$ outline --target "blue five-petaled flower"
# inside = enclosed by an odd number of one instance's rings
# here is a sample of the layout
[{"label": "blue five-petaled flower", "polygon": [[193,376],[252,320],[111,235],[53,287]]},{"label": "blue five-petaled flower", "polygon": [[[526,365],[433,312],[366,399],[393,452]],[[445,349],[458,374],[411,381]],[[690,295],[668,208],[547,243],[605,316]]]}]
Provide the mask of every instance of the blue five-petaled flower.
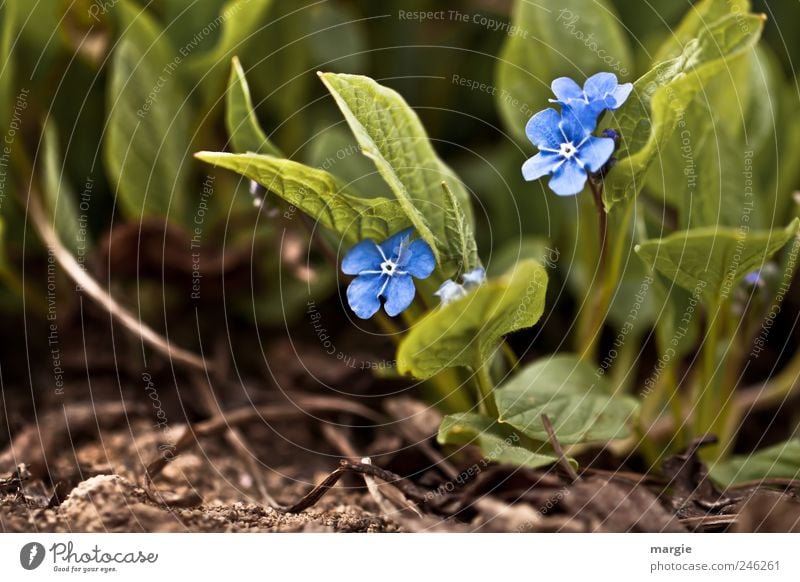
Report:
[{"label": "blue five-petaled flower", "polygon": [[583,189],[588,177],[587,172],[597,172],[610,158],[615,148],[615,144],[612,138],[597,137],[590,135],[595,126],[585,126],[572,111],[566,108],[562,114],[553,109],[547,109],[532,116],[526,127],[526,134],[533,144],[541,151],[522,165],[523,177],[529,181],[548,175],[553,175],[548,186],[557,194],[563,196],[575,195]]},{"label": "blue five-petaled flower", "polygon": [[410,240],[413,230],[409,228],[396,234],[379,244],[369,239],[364,240],[355,245],[345,256],[342,263],[342,270],[345,274],[357,276],[347,288],[347,297],[350,307],[359,318],[369,319],[381,308],[381,298],[386,312],[392,318],[404,311],[413,301],[415,294],[415,286],[412,278],[424,279],[431,275],[436,266],[435,258],[429,245],[421,239]]},{"label": "blue five-petaled flower", "polygon": [[564,77],[554,80],[551,86],[556,97],[552,102],[562,104],[561,114],[554,109],[547,109],[536,114],[529,121],[526,127],[526,135],[540,151],[524,163],[522,169],[523,176],[528,182],[552,174],[549,186],[556,194],[563,196],[575,195],[582,190],[590,173],[598,172],[609,160],[615,149],[615,142],[613,138],[593,136],[599,115],[606,109],[613,110],[619,108],[628,97],[632,89],[631,83],[618,85],[616,76],[610,73],[599,73],[587,79],[583,89],[571,79]]},{"label": "blue five-petaled flower", "polygon": [[571,109],[584,124],[594,126],[600,113],[607,109],[612,111],[618,109],[627,99],[633,88],[632,83],[619,84],[614,73],[596,73],[587,79],[582,89],[574,80],[567,77],[561,77],[554,80],[550,86],[557,99],[550,99],[550,101]]}]

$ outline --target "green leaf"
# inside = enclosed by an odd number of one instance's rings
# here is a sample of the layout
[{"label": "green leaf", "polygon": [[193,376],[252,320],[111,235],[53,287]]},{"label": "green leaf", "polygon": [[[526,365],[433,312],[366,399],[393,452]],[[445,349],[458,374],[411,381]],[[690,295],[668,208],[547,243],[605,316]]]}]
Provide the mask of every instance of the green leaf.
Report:
[{"label": "green leaf", "polygon": [[510,132],[521,141],[527,142],[524,130],[528,119],[537,111],[546,108],[551,97],[550,83],[557,77],[568,76],[579,82],[595,73],[605,71],[615,73],[621,81],[627,79],[633,67],[633,60],[625,33],[611,4],[605,0],[562,0],[556,4],[516,0],[511,23],[516,33],[509,34],[501,51],[496,72],[496,97],[501,116]]},{"label": "green leaf", "polygon": [[646,264],[691,293],[695,293],[715,302],[728,296],[747,274],[758,269],[796,235],[800,222],[796,217],[785,229],[772,231],[754,231],[746,232],[740,228],[705,228],[676,232],[663,239],[652,239],[637,245],[636,251]]},{"label": "green leaf", "polygon": [[486,416],[474,413],[460,413],[445,416],[439,428],[437,440],[440,444],[461,445],[470,444],[479,446],[482,452],[488,460],[520,466],[535,468],[554,464],[558,460],[555,456],[532,451],[519,445],[522,438],[509,428]]},{"label": "green leaf", "polygon": [[762,180],[759,170],[764,167],[771,167],[770,176],[775,174],[774,122],[779,104],[779,87],[775,82],[776,68],[764,46],[759,47],[731,63],[726,73],[715,76],[689,104],[668,144],[660,151],[647,175],[647,187],[659,193],[677,211],[680,228],[685,229],[717,225],[736,226],[740,224],[742,211],[754,189],[743,187],[744,178],[760,191],[759,202],[751,211],[751,227],[768,228],[772,224],[778,193],[764,187],[770,180]]},{"label": "green leaf", "polygon": [[205,88],[206,100],[218,91],[224,74],[224,64],[237,52],[244,52],[251,38],[265,23],[273,3],[272,0],[229,0],[223,7],[218,17],[207,23],[182,47],[183,51],[193,51],[195,46],[203,41],[202,32],[211,28],[221,28],[221,35],[213,50],[198,54],[196,58],[187,59],[187,68],[193,81],[202,83]]},{"label": "green leaf", "polygon": [[6,2],[0,8],[0,128],[5,136],[10,116],[10,108],[14,84],[15,64],[12,48],[14,41],[16,25],[16,2]]},{"label": "green leaf", "polygon": [[242,67],[238,57],[233,57],[230,77],[226,99],[226,126],[233,149],[236,153],[252,152],[270,155],[276,157],[284,157],[280,149],[271,142],[262,129],[256,117],[253,107],[249,87]]},{"label": "green leaf", "polygon": [[800,478],[800,439],[791,439],[791,440],[745,455],[734,456],[727,460],[712,464],[709,468],[711,477],[716,481],[724,486],[730,486],[740,482],[751,481],[773,478],[796,479]]},{"label": "green leaf", "polygon": [[734,14],[722,19],[702,31],[699,36],[686,44],[680,56],[660,63],[634,83],[633,93],[622,107],[609,117],[606,125],[618,128],[622,137],[621,149],[615,154],[619,161],[605,179],[604,202],[608,208],[620,201],[638,194],[644,184],[645,175],[653,160],[667,144],[687,108],[693,100],[716,75],[727,73],[735,60],[743,57],[751,51],[760,37],[764,21],[763,16]]},{"label": "green leaf", "polygon": [[477,246],[472,225],[464,213],[461,205],[447,183],[442,181],[442,187],[445,193],[445,224],[447,231],[447,239],[456,243],[458,247],[458,256],[463,261],[461,271],[468,272],[480,266],[480,260],[478,256]]},{"label": "green leaf", "polygon": [[368,67],[367,59],[370,49],[366,37],[369,20],[364,21],[362,13],[345,3],[329,2],[316,2],[302,12],[307,27],[302,36],[307,37],[308,66],[334,66],[338,71],[346,73],[355,73],[363,71]]},{"label": "green leaf", "polygon": [[229,169],[259,183],[324,226],[342,237],[344,241],[351,244],[367,238],[380,242],[408,226],[408,220],[397,202],[381,198],[365,199],[349,194],[337,179],[327,172],[286,159],[250,153],[246,154],[234,154],[219,152],[198,152],[195,157],[211,164]]},{"label": "green leaf", "polygon": [[680,56],[685,46],[698,36],[704,30],[724,17],[735,13],[746,14],[750,12],[750,0],[702,0],[689,8],[687,12],[677,27],[672,32],[667,39],[659,48],[653,62],[660,62]]},{"label": "green leaf", "polygon": [[433,310],[414,326],[400,344],[397,357],[399,371],[423,379],[429,378],[446,368],[458,366],[474,366],[478,361],[485,362],[497,348],[502,337],[506,334],[535,325],[543,313],[547,280],[547,274],[544,268],[535,261],[528,260],[519,262],[501,278],[490,280],[466,296],[447,305]]},{"label": "green leaf", "polygon": [[467,262],[461,254],[462,247],[456,234],[458,227],[450,223],[457,218],[444,211],[449,206],[440,182],[445,181],[453,193],[469,225],[473,225],[468,193],[451,169],[438,158],[418,117],[398,93],[365,76],[326,73],[319,75],[339,106],[365,155],[373,161],[381,175],[391,188],[421,238],[428,242],[437,257],[437,262],[447,276],[459,265]]},{"label": "green leaf", "polygon": [[59,236],[64,245],[76,254],[80,251],[86,252],[86,244],[87,230],[85,220],[81,230],[76,207],[76,196],[68,181],[58,142],[58,133],[53,121],[48,121],[45,125],[43,138],[44,148],[42,159],[42,177],[45,206]]},{"label": "green leaf", "polygon": [[186,157],[189,150],[189,109],[178,77],[167,68],[174,58],[174,52],[155,22],[147,13],[122,0],[120,6],[124,33],[113,55],[107,93],[108,127],[104,150],[107,169],[117,192],[122,210],[128,217],[137,220],[144,216],[182,216],[186,199]]},{"label": "green leaf", "polygon": [[495,390],[495,398],[500,415],[500,422],[507,423],[531,438],[542,441],[547,440],[548,436],[541,419],[543,413],[549,417],[560,442],[567,444],[612,440],[626,437],[630,431],[628,426],[638,407],[637,401],[629,396],[614,396],[604,377],[598,375],[593,366],[573,355],[556,355],[535,362],[524,367],[510,380]]},{"label": "green leaf", "polygon": [[321,120],[313,136],[306,155],[304,159],[307,164],[330,172],[339,178],[362,197],[367,198],[379,197],[390,198],[394,197],[392,192],[379,174],[370,160],[361,154],[361,150],[345,123],[341,122],[335,125],[326,120]]}]

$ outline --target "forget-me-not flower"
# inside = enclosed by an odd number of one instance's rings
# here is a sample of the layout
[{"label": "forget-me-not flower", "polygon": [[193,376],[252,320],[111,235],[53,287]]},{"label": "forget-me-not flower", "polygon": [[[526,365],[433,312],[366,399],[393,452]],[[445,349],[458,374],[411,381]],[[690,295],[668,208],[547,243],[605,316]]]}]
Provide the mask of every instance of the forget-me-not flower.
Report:
[{"label": "forget-me-not flower", "polygon": [[450,279],[445,281],[434,294],[440,298],[442,306],[446,305],[467,295],[469,291],[479,286],[485,282],[486,278],[485,270],[480,267],[467,272],[462,275],[462,284],[457,283]]},{"label": "forget-me-not flower", "polygon": [[435,258],[429,245],[421,239],[410,240],[413,229],[409,228],[398,233],[379,244],[369,239],[364,240],[355,245],[345,256],[342,263],[342,270],[345,274],[357,276],[347,288],[347,297],[350,307],[359,318],[369,319],[381,308],[381,298],[386,312],[392,318],[405,310],[413,300],[416,292],[413,278],[424,279],[431,275],[436,266]]},{"label": "forget-me-not flower", "polygon": [[578,194],[584,187],[588,177],[587,172],[597,172],[609,159],[615,150],[615,141],[611,138],[591,136],[596,120],[589,124],[584,122],[567,107],[560,115],[555,109],[549,108],[534,115],[526,125],[526,133],[531,142],[541,151],[522,165],[522,173],[525,180],[532,181],[547,175],[553,175],[548,185],[557,195],[566,196]]},{"label": "forget-me-not flower", "polygon": [[615,75],[611,73],[604,72],[588,77],[582,89],[572,78],[564,77],[555,79],[550,86],[557,99],[550,100],[574,111],[577,117],[586,125],[594,125],[599,115],[605,110],[616,110],[626,101],[633,88],[632,83],[619,84]]},{"label": "forget-me-not flower", "polygon": [[762,287],[764,284],[764,282],[760,271],[753,271],[746,275],[744,279],[744,284],[754,287]]}]

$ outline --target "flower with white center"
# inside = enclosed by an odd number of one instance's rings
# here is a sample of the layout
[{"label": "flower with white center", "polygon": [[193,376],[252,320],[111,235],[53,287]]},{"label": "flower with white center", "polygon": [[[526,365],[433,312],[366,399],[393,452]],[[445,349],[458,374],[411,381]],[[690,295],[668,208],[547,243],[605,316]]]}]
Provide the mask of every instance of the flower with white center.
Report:
[{"label": "flower with white center", "polygon": [[342,271],[346,274],[356,276],[347,289],[348,304],[359,318],[369,319],[380,309],[383,299],[383,306],[387,314],[393,317],[405,310],[412,302],[416,292],[413,278],[424,279],[431,275],[436,266],[434,255],[429,245],[421,239],[410,240],[413,229],[408,228],[379,244],[369,239],[364,240],[355,245],[345,256],[342,263]]}]

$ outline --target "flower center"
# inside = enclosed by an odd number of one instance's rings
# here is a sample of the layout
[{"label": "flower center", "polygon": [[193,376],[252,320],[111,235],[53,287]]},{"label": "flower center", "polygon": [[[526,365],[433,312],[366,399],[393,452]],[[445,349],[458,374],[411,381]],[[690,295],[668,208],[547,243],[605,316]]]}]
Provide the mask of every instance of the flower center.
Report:
[{"label": "flower center", "polygon": [[386,274],[390,276],[395,275],[397,265],[392,260],[388,259],[380,264],[381,270],[381,274]]},{"label": "flower center", "polygon": [[567,143],[561,143],[559,151],[560,155],[568,159],[572,158],[577,152],[577,148],[573,145],[572,141]]}]

